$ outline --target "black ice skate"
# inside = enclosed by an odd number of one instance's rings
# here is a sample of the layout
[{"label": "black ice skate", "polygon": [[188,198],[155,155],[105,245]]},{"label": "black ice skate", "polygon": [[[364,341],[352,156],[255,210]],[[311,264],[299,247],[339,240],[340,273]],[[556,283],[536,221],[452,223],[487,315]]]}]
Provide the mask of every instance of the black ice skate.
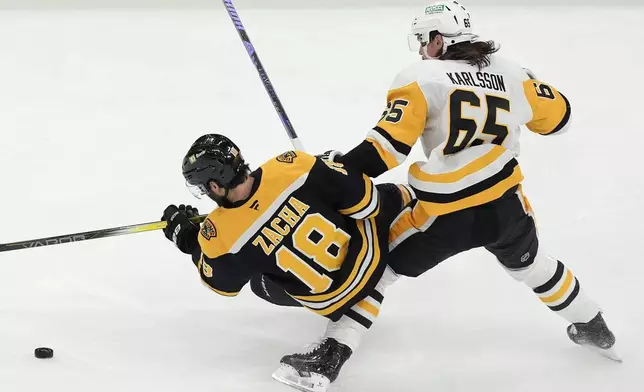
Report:
[{"label": "black ice skate", "polygon": [[325,338],[307,352],[284,356],[277,371],[273,374],[273,378],[283,383],[303,391],[312,392],[325,392],[331,383],[335,381],[344,363],[349,359],[352,354],[352,350],[347,346],[332,338]]},{"label": "black ice skate", "polygon": [[617,354],[614,349],[615,341],[615,336],[608,328],[601,314],[598,312],[597,316],[587,323],[575,323],[568,326],[567,331],[569,338],[575,343],[587,347],[603,356],[618,362],[622,362],[622,360]]}]

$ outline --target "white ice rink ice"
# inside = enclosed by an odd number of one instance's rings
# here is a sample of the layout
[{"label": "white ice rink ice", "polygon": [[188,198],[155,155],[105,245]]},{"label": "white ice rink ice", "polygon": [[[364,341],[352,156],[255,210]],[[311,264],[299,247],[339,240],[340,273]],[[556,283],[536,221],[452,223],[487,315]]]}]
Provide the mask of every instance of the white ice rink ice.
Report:
[{"label": "white ice rink ice", "polygon": [[[573,129],[563,136],[550,138],[524,133],[520,160],[526,179],[523,187],[536,212],[543,244],[575,272],[586,291],[599,302],[617,338],[624,364],[616,364],[572,344],[565,335],[566,323],[547,309],[527,288],[511,279],[484,250],[457,256],[415,280],[400,280],[388,291],[380,316],[355,355],[346,363],[333,391],[566,392],[641,391],[644,366],[644,261],[641,252],[644,190],[642,171],[644,84],[642,80],[644,8],[605,8],[516,8],[470,7],[481,34],[503,45],[500,54],[515,59],[563,91],[573,106]],[[233,138],[254,167],[290,148],[289,141],[224,9],[213,11],[118,11],[0,12],[0,175],[2,179],[0,243],[157,220],[168,203],[194,203],[205,213],[214,205],[193,199],[184,186],[179,164],[190,143],[205,132],[223,133]],[[327,321],[307,311],[269,306],[246,289],[236,299],[221,297],[201,285],[194,265],[158,232],[0,254],[0,392],[55,391],[67,392],[290,391],[270,378],[281,357],[299,349],[321,335]],[[407,50],[406,36],[415,8],[339,10],[238,10],[305,147],[316,153],[332,148],[346,151],[359,142],[382,114],[387,89],[398,71],[417,58]],[[378,180],[404,182],[407,165],[423,157],[418,145],[404,166]],[[32,350],[42,345],[55,349],[53,360],[34,359]]]}]

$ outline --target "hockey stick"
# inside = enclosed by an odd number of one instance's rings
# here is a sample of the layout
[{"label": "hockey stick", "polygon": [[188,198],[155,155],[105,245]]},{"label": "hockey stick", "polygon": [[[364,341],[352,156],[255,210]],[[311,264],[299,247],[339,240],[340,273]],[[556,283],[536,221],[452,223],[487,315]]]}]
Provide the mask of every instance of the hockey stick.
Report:
[{"label": "hockey stick", "polygon": [[[49,237],[6,244],[0,244],[0,252],[32,248],[67,243],[138,233],[163,229],[167,226],[167,222],[162,221],[92,231]],[[305,150],[295,131],[278,96],[259,58],[255,49],[250,40],[235,8],[231,0],[222,0],[232,21],[235,26],[244,45],[249,55],[259,74],[260,78],[295,149],[301,151]],[[207,215],[203,215],[192,219],[195,223],[204,221]]]},{"label": "hockey stick", "polygon": [[[71,234],[43,238],[4,244],[0,244],[0,252],[12,251],[16,250],[33,248],[67,243],[78,242],[88,240],[118,236],[144,232],[164,229],[167,225],[166,221],[155,222],[125,226]],[[201,215],[190,219],[193,223],[199,223],[206,219],[207,215]]]},{"label": "hockey stick", "polygon": [[241,39],[254,65],[279,117],[295,149],[301,151],[305,151],[303,146],[297,135],[275,90],[263,66],[240,18],[231,0],[222,0],[231,19],[236,28]]}]

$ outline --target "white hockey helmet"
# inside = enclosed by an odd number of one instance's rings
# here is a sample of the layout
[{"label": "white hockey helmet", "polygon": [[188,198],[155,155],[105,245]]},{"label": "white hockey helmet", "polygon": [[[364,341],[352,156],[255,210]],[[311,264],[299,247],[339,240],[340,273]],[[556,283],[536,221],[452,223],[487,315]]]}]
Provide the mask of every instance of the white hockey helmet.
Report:
[{"label": "white hockey helmet", "polygon": [[443,54],[450,45],[465,42],[474,42],[478,37],[472,31],[470,14],[465,7],[456,1],[440,1],[425,7],[423,14],[416,17],[413,22],[411,32],[408,38],[409,46],[410,50],[417,51],[430,42],[430,33],[437,30],[444,38]]}]

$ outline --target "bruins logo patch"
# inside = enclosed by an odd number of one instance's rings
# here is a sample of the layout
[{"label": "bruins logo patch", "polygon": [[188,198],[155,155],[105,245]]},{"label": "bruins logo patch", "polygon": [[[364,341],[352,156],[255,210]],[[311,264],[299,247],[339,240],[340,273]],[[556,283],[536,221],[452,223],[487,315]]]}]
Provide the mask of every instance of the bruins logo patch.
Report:
[{"label": "bruins logo patch", "polygon": [[210,219],[206,219],[201,228],[201,235],[207,240],[209,240],[217,236],[217,231],[214,225],[211,221]]},{"label": "bruins logo patch", "polygon": [[283,154],[282,154],[275,159],[278,161],[284,163],[293,163],[294,159],[298,156],[297,155],[294,151],[289,151]]}]

